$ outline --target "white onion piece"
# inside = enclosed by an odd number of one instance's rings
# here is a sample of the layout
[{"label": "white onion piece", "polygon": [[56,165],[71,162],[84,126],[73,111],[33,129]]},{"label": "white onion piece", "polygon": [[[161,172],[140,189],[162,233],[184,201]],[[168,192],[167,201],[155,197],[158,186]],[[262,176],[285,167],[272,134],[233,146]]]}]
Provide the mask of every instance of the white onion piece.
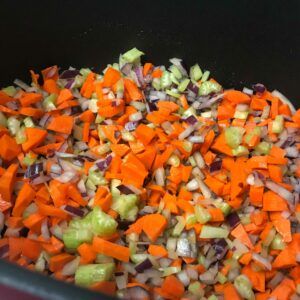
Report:
[{"label": "white onion piece", "polygon": [[184,131],[179,134],[178,139],[181,140],[182,140],[190,136],[190,135],[195,129],[195,127],[193,126],[188,126]]},{"label": "white onion piece", "polygon": [[185,287],[189,285],[190,283],[190,279],[186,272],[187,271],[179,271],[181,272],[177,273],[177,277],[182,283]]},{"label": "white onion piece", "polygon": [[48,176],[42,175],[38,177],[33,179],[31,182],[31,184],[36,185],[40,185],[38,184],[44,183],[52,179],[50,178],[52,177]]},{"label": "white onion piece", "polygon": [[57,156],[61,158],[73,158],[77,157],[77,155],[70,153],[60,152],[56,151],[55,154]]},{"label": "white onion piece", "polygon": [[192,143],[203,143],[204,141],[204,137],[202,136],[191,136],[187,139]]},{"label": "white onion piece", "polygon": [[195,179],[193,179],[189,181],[186,185],[186,189],[189,191],[194,191],[198,189],[199,188],[199,184],[197,180]]},{"label": "white onion piece", "polygon": [[212,194],[210,190],[206,185],[201,179],[202,178],[197,177],[198,184],[200,189],[202,193],[205,198],[211,198],[212,196]]},{"label": "white onion piece", "polygon": [[293,115],[294,113],[295,115],[296,110],[295,108],[288,98],[281,93],[277,90],[273,90],[271,94],[275,97],[279,98],[282,102],[288,105]]},{"label": "white onion piece", "polygon": [[267,270],[271,270],[272,268],[272,266],[270,262],[267,258],[265,258],[258,254],[254,252],[252,254],[253,259],[265,266],[265,267]]},{"label": "white onion piece", "polygon": [[52,176],[54,179],[62,183],[66,183],[71,181],[75,179],[77,176],[78,175],[74,172],[70,171],[67,171],[63,173],[63,174],[56,177],[57,176]]},{"label": "white onion piece", "polygon": [[15,79],[13,83],[27,92],[31,87],[21,80],[19,79]]},{"label": "white onion piece", "polygon": [[160,186],[164,186],[165,184],[165,171],[163,167],[159,167],[161,168],[157,168],[157,170],[155,172],[155,178],[156,184]]},{"label": "white onion piece", "polygon": [[201,169],[205,167],[205,162],[201,154],[199,153],[201,152],[196,152],[193,154],[193,158],[195,159],[197,166]]},{"label": "white onion piece", "polygon": [[61,272],[63,276],[69,276],[74,275],[79,265],[80,261],[80,257],[78,256],[73,260],[65,264]]},{"label": "white onion piece", "polygon": [[272,181],[267,181],[266,183],[266,187],[270,189],[272,191],[291,203],[293,203],[294,199],[294,195],[289,191],[281,186]]},{"label": "white onion piece", "polygon": [[242,91],[244,93],[249,95],[253,95],[253,90],[246,87],[244,87]]},{"label": "white onion piece", "polygon": [[134,113],[129,116],[129,121],[134,122],[142,120],[143,116],[141,112],[139,111],[135,113]]},{"label": "white onion piece", "polygon": [[45,218],[41,224],[41,234],[44,239],[48,240],[50,237],[49,229],[48,226],[48,222],[47,217],[46,220]]},{"label": "white onion piece", "polygon": [[126,288],[128,280],[128,273],[126,272],[124,273],[122,274],[124,275],[115,275],[116,284],[118,289],[122,289]]}]

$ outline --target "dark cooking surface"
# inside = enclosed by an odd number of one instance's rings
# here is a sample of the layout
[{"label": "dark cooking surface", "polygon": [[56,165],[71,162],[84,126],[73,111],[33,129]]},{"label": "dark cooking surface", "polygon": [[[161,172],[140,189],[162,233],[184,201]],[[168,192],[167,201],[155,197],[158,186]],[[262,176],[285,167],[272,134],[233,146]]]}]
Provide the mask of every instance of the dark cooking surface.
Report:
[{"label": "dark cooking surface", "polygon": [[[16,1],[2,0],[0,4],[0,47],[1,51],[0,70],[0,86],[11,83],[15,77],[28,79],[28,69],[32,68],[36,71],[47,66],[54,64],[64,67],[71,65],[76,67],[93,66],[98,70],[104,68],[106,64],[116,60],[119,54],[135,46],[147,53],[147,58],[155,63],[165,64],[169,58],[176,56],[184,58],[188,65],[198,61],[201,67],[209,69],[215,78],[226,87],[249,87],[252,83],[263,82],[271,89],[276,88],[288,97],[299,107],[300,98],[299,87],[300,53],[300,0],[294,0],[204,0],[182,1],[172,0],[142,1],[120,0],[110,1],[88,0]],[[28,275],[24,270],[16,271],[14,266],[9,266],[0,262],[0,283],[5,283],[41,296],[45,299],[96,299],[87,293],[83,298],[84,291],[52,281],[35,274]]]}]

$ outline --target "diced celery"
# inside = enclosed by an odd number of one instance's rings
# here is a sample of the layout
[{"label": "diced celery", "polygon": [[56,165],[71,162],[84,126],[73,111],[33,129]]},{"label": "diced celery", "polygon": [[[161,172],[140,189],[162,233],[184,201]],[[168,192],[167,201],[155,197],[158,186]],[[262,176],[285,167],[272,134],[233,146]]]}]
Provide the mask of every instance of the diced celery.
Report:
[{"label": "diced celery", "polygon": [[148,258],[149,256],[148,254],[138,253],[140,254],[135,254],[131,255],[130,259],[136,264],[138,264],[142,262]]},{"label": "diced celery", "polygon": [[119,80],[116,85],[116,92],[119,93],[124,91],[124,81],[123,80]]},{"label": "diced celery", "polygon": [[122,130],[121,133],[122,138],[124,141],[131,142],[135,141],[135,137],[134,136],[131,132],[124,130]]},{"label": "diced celery", "polygon": [[88,179],[95,185],[97,186],[100,185],[105,185],[107,184],[107,180],[103,177],[102,173],[95,171],[89,171]]},{"label": "diced celery", "polygon": [[56,109],[56,103],[57,95],[55,94],[51,94],[47,97],[46,97],[42,103],[42,105],[45,111],[51,111]]},{"label": "diced celery", "polygon": [[222,284],[223,284],[227,281],[227,277],[220,272],[218,272],[217,277],[218,282]]},{"label": "diced celery", "polygon": [[89,286],[98,282],[105,281],[109,281],[111,278],[115,269],[115,264],[113,263],[108,263],[104,264],[96,264],[82,265],[77,268],[75,275],[75,283],[78,285],[85,286]]},{"label": "diced celery", "polygon": [[217,208],[221,209],[223,213],[225,216],[229,214],[231,210],[231,209],[230,205],[221,199],[220,198],[218,199],[213,203]]},{"label": "diced celery", "polygon": [[90,179],[87,179],[86,183],[85,183],[87,188],[94,191],[98,188],[97,187]]},{"label": "diced celery", "polygon": [[160,78],[154,78],[152,81],[152,85],[156,90],[160,90],[161,88],[161,82]]},{"label": "diced celery", "polygon": [[119,71],[120,70],[119,65],[118,63],[113,63],[112,68],[114,68],[114,69]]},{"label": "diced celery", "polygon": [[195,208],[195,212],[197,220],[199,223],[204,224],[210,221],[211,220],[211,216],[209,212],[204,208],[200,205],[196,205]]},{"label": "diced celery", "polygon": [[244,146],[242,145],[237,146],[235,149],[232,149],[232,154],[235,156],[244,156],[249,154],[249,150]]},{"label": "diced celery", "polygon": [[80,245],[85,242],[89,243],[92,241],[93,235],[92,231],[90,229],[86,229],[84,228],[78,229],[68,228],[63,234],[63,241],[64,243],[66,248],[71,249],[75,249]]},{"label": "diced celery", "polygon": [[169,87],[170,85],[171,87],[172,82],[170,74],[168,71],[163,71],[163,73],[160,79],[160,83],[161,87],[162,88],[164,89]]},{"label": "diced celery", "polygon": [[17,92],[16,88],[13,86],[7,86],[9,87],[2,88],[2,92],[3,92],[9,96],[12,97],[14,97]]},{"label": "diced celery", "polygon": [[81,68],[80,71],[79,71],[81,75],[85,78],[92,72],[91,69],[87,68]]},{"label": "diced celery", "polygon": [[172,234],[172,236],[178,237],[181,234],[185,227],[186,222],[185,221],[184,217],[180,216],[177,216],[176,218],[178,222],[177,223],[173,229]]},{"label": "diced celery", "polygon": [[182,77],[182,75],[179,69],[175,65],[171,65],[169,68],[170,71],[179,81]]},{"label": "diced celery", "polygon": [[280,134],[283,131],[284,127],[284,119],[282,115],[278,115],[274,118],[276,119],[272,122],[272,133]]},{"label": "diced celery", "polygon": [[244,214],[239,216],[242,224],[245,225],[249,224],[250,223],[251,223],[250,215],[248,214]]},{"label": "diced celery", "polygon": [[119,180],[117,179],[113,179],[111,180],[110,189],[112,196],[113,199],[118,199],[116,198],[120,197],[121,193],[120,193],[119,189],[116,188],[120,185],[121,185],[122,182]]},{"label": "diced celery", "polygon": [[143,54],[144,56],[144,53],[136,48],[135,47],[133,48],[122,55],[122,56],[127,62],[132,63],[136,62]]},{"label": "diced celery", "polygon": [[95,263],[99,264],[108,263],[113,263],[114,261],[114,259],[112,257],[97,253],[96,256]]},{"label": "diced celery", "polygon": [[203,82],[207,81],[210,75],[210,71],[205,71],[202,76],[201,81]]},{"label": "diced celery", "polygon": [[173,73],[170,73],[170,77],[172,82],[173,83],[177,85],[179,85],[179,82]]},{"label": "diced celery", "polygon": [[98,111],[98,99],[91,99],[90,101],[89,99],[89,104],[88,109],[94,113],[97,113]]},{"label": "diced celery", "polygon": [[191,141],[184,140],[183,143],[183,147],[186,152],[191,152],[193,147],[193,143],[189,142]]},{"label": "diced celery", "polygon": [[252,285],[249,279],[244,275],[239,275],[235,278],[234,282],[234,286],[237,290],[240,295],[244,298],[249,300],[253,300],[256,298],[252,289]]},{"label": "diced celery", "polygon": [[85,77],[80,75],[77,75],[75,78],[74,87],[76,88],[80,88],[83,84],[85,80]]},{"label": "diced celery", "polygon": [[236,110],[234,116],[234,118],[239,119],[246,120],[248,116],[249,112],[247,111],[240,111]]},{"label": "diced celery", "polygon": [[234,149],[236,148],[242,143],[243,135],[245,131],[242,127],[236,127],[232,126],[225,129],[225,140],[227,145]]},{"label": "diced celery", "polygon": [[202,112],[201,115],[201,117],[206,118],[211,118],[212,116],[212,111],[205,111],[207,112]]},{"label": "diced celery", "polygon": [[110,151],[111,150],[110,147],[110,142],[107,142],[107,143],[97,146],[92,149],[96,152],[98,153],[96,154],[102,155]]},{"label": "diced celery", "polygon": [[175,98],[179,98],[180,96],[180,94],[179,94],[177,89],[170,89],[172,90],[167,89],[166,92],[167,94]]},{"label": "diced celery", "polygon": [[15,117],[9,117],[7,120],[7,125],[9,130],[12,136],[13,135],[17,135],[15,134],[19,131],[21,122]]},{"label": "diced celery", "polygon": [[201,283],[198,281],[196,281],[192,283],[188,286],[188,291],[194,295],[199,297],[203,297],[205,293],[204,289],[202,287]]},{"label": "diced celery", "polygon": [[16,139],[17,144],[24,144],[22,143],[26,142],[27,138],[25,131],[25,127],[22,127],[17,131],[16,135],[15,139]]},{"label": "diced celery", "polygon": [[255,148],[256,153],[260,154],[260,155],[262,154],[267,155],[271,149],[272,145],[273,144],[264,141],[262,142],[260,142]]},{"label": "diced celery", "polygon": [[259,127],[255,127],[253,130],[246,135],[245,136],[245,142],[249,145],[251,141],[252,138],[256,135],[260,137],[261,135],[261,128]]},{"label": "diced celery", "polygon": [[191,225],[196,224],[197,222],[197,218],[195,214],[190,214],[186,216],[186,224]]},{"label": "diced celery", "polygon": [[36,158],[31,156],[29,152],[23,159],[22,163],[27,166],[29,166],[35,163],[36,162]]},{"label": "diced celery", "polygon": [[109,215],[103,212],[100,208],[96,206],[91,213],[92,214],[91,227],[93,231],[96,235],[103,236],[109,236],[113,234],[116,230],[118,223]]},{"label": "diced celery", "polygon": [[172,154],[168,160],[167,163],[172,166],[177,167],[179,167],[180,163],[180,159],[179,158],[176,154]]},{"label": "diced celery", "polygon": [[280,234],[276,234],[272,242],[271,243],[271,249],[277,250],[281,250],[285,249],[286,245],[284,241],[283,240],[282,236]]},{"label": "diced celery", "polygon": [[184,118],[188,118],[188,117],[193,115],[196,116],[196,112],[195,108],[194,108],[191,106],[183,112],[182,117]]},{"label": "diced celery", "polygon": [[197,259],[198,263],[202,265],[204,265],[205,261],[205,257],[204,256],[200,254]]},{"label": "diced celery", "polygon": [[105,119],[106,118],[97,114],[96,118],[95,123],[98,124],[102,123]]},{"label": "diced celery", "polygon": [[229,230],[221,227],[216,227],[212,226],[204,225],[201,230],[200,237],[201,238],[226,238],[229,234]]},{"label": "diced celery", "polygon": [[221,91],[222,87],[218,83],[209,81],[204,81],[200,86],[198,94],[202,96],[208,95],[212,93],[216,93]]},{"label": "diced celery", "polygon": [[189,156],[189,158],[188,158],[191,165],[193,167],[197,166],[197,164],[193,156]]},{"label": "diced celery", "polygon": [[138,199],[137,195],[133,194],[128,194],[130,195],[122,195],[115,199],[113,199],[112,209],[113,209],[119,213],[121,218],[129,221],[133,221],[135,220],[138,209],[137,205]]},{"label": "diced celery", "polygon": [[189,84],[190,83],[190,79],[183,79],[180,83],[177,88],[180,92],[184,92]]},{"label": "diced celery", "polygon": [[214,295],[212,295],[208,297],[207,300],[218,300],[218,297]]},{"label": "diced celery", "polygon": [[163,269],[163,275],[161,276],[165,277],[173,274],[179,273],[181,271],[181,267],[177,266],[178,267],[168,267]]},{"label": "diced celery", "polygon": [[136,254],[137,249],[137,245],[136,242],[130,241],[129,244],[130,255],[132,256],[132,255]]},{"label": "diced celery", "polygon": [[192,80],[197,81],[201,79],[202,75],[202,71],[199,65],[197,64],[193,65],[190,69],[190,77]]},{"label": "diced celery", "polygon": [[26,117],[23,121],[26,128],[34,128],[35,126],[35,125],[31,117]]},{"label": "diced celery", "polygon": [[7,125],[7,119],[3,113],[1,111],[0,114],[0,125],[6,127]]}]

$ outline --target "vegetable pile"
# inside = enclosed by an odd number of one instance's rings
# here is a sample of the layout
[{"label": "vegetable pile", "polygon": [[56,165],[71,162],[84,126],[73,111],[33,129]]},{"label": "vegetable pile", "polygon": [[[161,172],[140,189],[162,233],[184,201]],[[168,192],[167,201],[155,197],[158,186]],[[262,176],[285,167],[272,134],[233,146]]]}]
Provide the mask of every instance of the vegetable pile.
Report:
[{"label": "vegetable pile", "polygon": [[196,64],[187,71],[180,59],[172,58],[170,68],[140,62],[142,52],[134,48],[121,55],[118,63],[110,64],[100,75],[89,69],[77,70],[73,68],[59,72],[57,65],[41,71],[42,76],[31,71],[32,82],[30,86],[17,79],[13,85],[0,90],[0,231],[0,257],[58,279],[127,299],[279,299],[300,299],[300,155],[300,114],[279,91],[269,92],[261,83],[241,91],[224,89]]}]

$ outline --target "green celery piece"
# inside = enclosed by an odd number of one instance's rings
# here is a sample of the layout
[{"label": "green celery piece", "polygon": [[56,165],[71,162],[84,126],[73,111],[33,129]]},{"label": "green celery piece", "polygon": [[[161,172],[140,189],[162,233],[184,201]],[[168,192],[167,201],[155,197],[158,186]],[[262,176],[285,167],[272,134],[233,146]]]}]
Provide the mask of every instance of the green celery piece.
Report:
[{"label": "green celery piece", "polygon": [[284,127],[284,119],[282,115],[278,115],[274,118],[276,119],[272,122],[272,133],[280,134],[283,131]]},{"label": "green celery piece", "polygon": [[116,179],[112,179],[111,181],[110,190],[113,198],[116,199],[121,196],[121,193],[117,187],[123,183],[120,180]]},{"label": "green celery piece", "polygon": [[245,136],[245,141],[248,145],[249,144],[252,138],[256,135],[261,136],[261,128],[259,127],[255,127],[253,130],[246,135]]},{"label": "green celery piece", "polygon": [[207,300],[218,300],[218,298],[214,295],[212,295],[208,297]]},{"label": "green celery piece", "polygon": [[98,207],[94,207],[93,211],[91,212],[92,216],[91,223],[91,227],[94,233],[95,234],[101,236],[109,236],[116,232],[116,227],[117,229],[118,224],[111,216],[105,213]]},{"label": "green celery piece", "polygon": [[16,139],[17,144],[22,144],[26,142],[27,141],[27,137],[25,131],[25,127],[21,127],[17,132],[16,135],[15,139]]},{"label": "green celery piece", "polygon": [[77,268],[75,275],[75,283],[78,285],[87,287],[93,284],[103,281],[109,281],[112,277],[113,273],[115,269],[115,264],[113,263],[107,263],[103,264],[94,264],[82,265]]},{"label": "green celery piece", "polygon": [[130,256],[130,258],[132,261],[133,262],[136,264],[138,264],[142,262],[148,258],[150,256],[147,254],[140,253],[138,254],[134,254]]},{"label": "green celery piece", "polygon": [[20,126],[21,122],[15,117],[9,117],[7,120],[7,125],[9,130],[11,134],[12,135],[16,135],[20,128]]},{"label": "green celery piece", "polygon": [[80,245],[85,242],[89,243],[92,241],[93,235],[92,231],[90,229],[86,229],[84,228],[78,229],[68,228],[63,234],[63,241],[66,248],[71,249],[75,249]]},{"label": "green celery piece", "polygon": [[217,277],[219,283],[223,284],[227,281],[227,277],[220,272],[218,272]]},{"label": "green celery piece", "polygon": [[107,182],[105,178],[103,177],[102,173],[95,171],[89,171],[88,179],[95,185],[97,186],[99,185],[103,185],[107,184]]},{"label": "green celery piece", "polygon": [[0,113],[0,125],[6,127],[7,127],[7,119],[5,115],[1,112]]},{"label": "green celery piece", "polygon": [[7,95],[11,97],[14,97],[17,92],[16,88],[13,86],[7,86],[9,87],[2,88],[2,92],[3,92]]},{"label": "green celery piece", "polygon": [[240,275],[236,277],[234,281],[234,286],[237,290],[240,295],[245,299],[249,300],[253,300],[256,298],[252,289],[252,285],[249,279],[244,275]]},{"label": "green celery piece", "polygon": [[180,95],[176,89],[167,89],[166,92],[167,94],[175,98],[179,98],[180,96]]},{"label": "green celery piece", "polygon": [[132,63],[133,63],[139,59],[140,59],[141,56],[145,54],[144,53],[136,48],[135,47],[133,48],[122,55],[122,56],[127,62]]},{"label": "green celery piece", "polygon": [[176,217],[178,221],[178,222],[173,229],[172,234],[172,236],[179,237],[185,227],[186,222],[185,221],[184,217],[180,216],[179,216],[177,217]]},{"label": "green celery piece", "polygon": [[223,214],[226,216],[230,213],[231,209],[230,205],[221,199],[217,199],[217,200],[213,202],[214,206],[222,210]]},{"label": "green celery piece", "polygon": [[85,78],[92,72],[89,68],[81,68],[79,72],[80,72],[81,75]]},{"label": "green celery piece", "polygon": [[22,163],[27,166],[29,166],[35,163],[36,159],[37,158],[30,157],[30,155],[26,154],[26,155],[23,160]]},{"label": "green celery piece", "polygon": [[231,126],[225,129],[225,138],[226,144],[230,147],[234,149],[236,148],[242,143],[243,135],[245,131],[242,127],[237,127]]},{"label": "green celery piece", "polygon": [[270,245],[271,249],[277,250],[281,250],[285,249],[286,245],[284,241],[283,240],[282,236],[280,234],[276,234],[273,240]]},{"label": "green celery piece", "polygon": [[210,71],[205,71],[202,76],[201,81],[203,82],[207,81],[210,75]]},{"label": "green celery piece", "polygon": [[176,77],[176,79],[180,80],[182,77],[182,75],[179,69],[175,65],[171,65],[169,68],[170,72]]},{"label": "green celery piece", "polygon": [[209,81],[205,81],[200,85],[199,92],[198,92],[200,96],[204,96],[208,95],[212,93],[216,93],[221,91],[222,87],[218,83]]},{"label": "green celery piece", "polygon": [[260,142],[255,148],[255,150],[258,154],[262,154],[267,155],[271,149],[272,146],[273,145],[267,142],[263,141],[264,142]]},{"label": "green celery piece", "polygon": [[209,212],[204,208],[200,205],[196,205],[195,208],[195,212],[197,220],[200,224],[204,224],[210,221],[211,220],[211,216]]},{"label": "green celery piece", "polygon": [[161,82],[160,78],[154,78],[152,81],[152,86],[157,90],[161,90],[162,86],[161,87]]},{"label": "green celery piece", "polygon": [[197,115],[196,112],[195,108],[191,106],[183,112],[182,117],[183,118],[187,118],[192,115],[196,116]]},{"label": "green celery piece", "polygon": [[121,195],[117,198],[113,199],[112,209],[116,210],[120,215],[121,219],[126,220],[133,221],[135,218],[138,211],[137,205],[138,199],[137,195],[133,194],[128,194],[130,195]]},{"label": "green celery piece", "polygon": [[179,90],[177,91],[183,92],[185,91],[190,82],[190,79],[186,79],[188,78],[184,79],[180,82],[180,83],[177,88]]},{"label": "green celery piece", "polygon": [[195,81],[196,81],[200,80],[203,74],[202,75],[202,71],[199,65],[197,64],[193,65],[190,69],[190,78]]},{"label": "green celery piece", "polygon": [[165,89],[169,87],[170,85],[171,87],[172,82],[170,74],[168,71],[163,71],[163,73],[160,79],[160,82],[161,88]]},{"label": "green celery piece", "polygon": [[105,119],[105,117],[103,117],[97,114],[96,118],[95,123],[98,124],[102,123]]},{"label": "green celery piece", "polygon": [[239,119],[241,119],[246,120],[248,116],[249,112],[247,111],[235,111],[234,118]]},{"label": "green celery piece", "polygon": [[186,224],[191,225],[196,224],[197,222],[197,218],[195,214],[190,214],[186,216]]},{"label": "green celery piece", "polygon": [[35,126],[33,121],[31,117],[26,117],[23,121],[24,124],[26,128],[34,128]]},{"label": "green celery piece", "polygon": [[221,227],[217,227],[206,225],[204,225],[201,230],[200,237],[201,238],[226,238],[229,234],[229,230],[226,229]]},{"label": "green celery piece", "polygon": [[55,94],[51,94],[47,97],[46,97],[42,103],[42,105],[45,111],[51,111],[56,109],[56,103],[57,95]]},{"label": "green celery piece", "polygon": [[235,156],[244,156],[249,154],[249,150],[244,146],[242,145],[237,146],[235,149],[232,149],[232,154]]},{"label": "green celery piece", "polygon": [[204,291],[202,287],[200,282],[198,281],[196,281],[192,283],[188,286],[188,291],[194,295],[199,297],[203,297],[204,293]]}]

